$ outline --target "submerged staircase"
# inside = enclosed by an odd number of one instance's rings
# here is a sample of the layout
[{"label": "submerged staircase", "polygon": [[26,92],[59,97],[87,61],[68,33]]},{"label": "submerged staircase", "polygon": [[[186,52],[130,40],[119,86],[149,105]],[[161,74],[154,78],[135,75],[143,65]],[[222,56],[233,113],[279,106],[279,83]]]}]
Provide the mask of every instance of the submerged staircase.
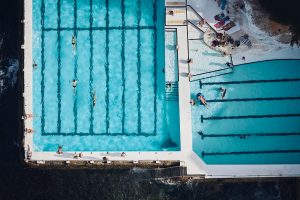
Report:
[{"label": "submerged staircase", "polygon": [[178,86],[178,82],[166,82],[165,85],[165,93],[166,101],[178,101],[179,99]]}]

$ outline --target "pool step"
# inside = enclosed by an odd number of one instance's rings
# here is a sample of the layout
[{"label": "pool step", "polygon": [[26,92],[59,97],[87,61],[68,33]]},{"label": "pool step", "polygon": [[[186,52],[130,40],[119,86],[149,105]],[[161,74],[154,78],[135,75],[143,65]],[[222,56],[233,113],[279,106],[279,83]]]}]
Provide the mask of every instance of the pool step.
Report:
[{"label": "pool step", "polygon": [[177,101],[179,100],[178,89],[178,82],[166,82],[165,87],[166,102],[167,101]]},{"label": "pool step", "polygon": [[215,77],[224,75],[233,73],[233,67],[226,67],[228,68],[224,68],[217,70],[203,73],[194,75],[191,77],[191,81],[201,81],[201,80]]}]

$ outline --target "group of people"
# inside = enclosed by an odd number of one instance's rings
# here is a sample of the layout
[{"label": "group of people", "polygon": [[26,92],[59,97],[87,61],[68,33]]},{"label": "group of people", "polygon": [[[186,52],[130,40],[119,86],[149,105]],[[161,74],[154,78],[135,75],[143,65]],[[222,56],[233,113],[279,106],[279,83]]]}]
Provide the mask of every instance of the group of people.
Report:
[{"label": "group of people", "polygon": [[[73,79],[72,81],[72,85],[74,93],[75,94],[76,93],[76,89],[78,81],[79,80]],[[96,96],[96,92],[94,91],[92,92],[93,106],[97,105],[96,104],[96,98],[97,100]]]},{"label": "group of people", "polygon": [[225,33],[216,33],[216,38],[211,42],[211,46],[214,47],[220,47],[220,46],[224,47],[228,45],[231,45],[232,49],[236,48],[234,47],[238,47],[240,46],[240,42],[239,40],[235,40],[230,36]]},{"label": "group of people", "polygon": [[73,158],[75,159],[82,158],[83,157],[83,153],[82,152],[78,154],[75,152]]},{"label": "group of people", "polygon": [[[72,81],[72,85],[74,94],[76,93],[76,89],[78,81],[79,80],[73,79]],[[93,106],[97,105],[96,104],[96,93],[94,90],[92,93],[93,102]],[[76,47],[76,38],[73,34],[72,39],[72,46],[74,50]]]},{"label": "group of people", "polygon": [[[203,94],[199,92],[196,96],[196,98],[199,102],[201,106],[202,105],[206,107],[207,107],[207,102]],[[221,86],[219,90],[220,92],[221,99],[224,99],[225,95],[226,95],[227,89],[222,87]],[[193,99],[191,99],[190,102],[191,105],[196,105],[196,101]]]}]

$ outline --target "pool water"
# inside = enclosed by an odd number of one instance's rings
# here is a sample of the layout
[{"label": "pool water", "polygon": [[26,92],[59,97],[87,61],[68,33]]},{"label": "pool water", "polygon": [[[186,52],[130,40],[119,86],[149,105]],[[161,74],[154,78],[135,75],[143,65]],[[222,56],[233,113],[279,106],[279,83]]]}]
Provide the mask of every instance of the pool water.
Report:
[{"label": "pool water", "polygon": [[[198,105],[192,107],[193,150],[208,164],[300,164],[300,158],[300,60],[275,60],[235,66],[232,73],[226,75],[209,78],[200,81],[191,82],[191,97],[194,98],[199,91],[204,95],[208,103],[208,108]],[[220,96],[220,87],[226,88],[227,92],[223,101]]]},{"label": "pool water", "polygon": [[165,78],[166,82],[178,82],[179,78],[178,77],[178,64],[177,45],[177,29],[166,29],[165,34]]},{"label": "pool water", "polygon": [[[164,64],[164,44],[164,1],[160,0],[67,0],[33,0],[33,58],[38,67],[33,74],[33,112],[35,116],[33,126],[35,133],[33,138],[35,151],[56,151],[59,144],[63,145],[64,151],[146,151],[179,150],[180,145],[179,139],[174,140],[179,134],[179,128],[170,132],[170,125],[175,122],[169,116],[175,114],[179,119],[178,101],[169,108],[166,102]],[[72,79],[78,80],[75,93],[72,87]],[[72,36],[76,37],[76,46],[72,47]]]}]

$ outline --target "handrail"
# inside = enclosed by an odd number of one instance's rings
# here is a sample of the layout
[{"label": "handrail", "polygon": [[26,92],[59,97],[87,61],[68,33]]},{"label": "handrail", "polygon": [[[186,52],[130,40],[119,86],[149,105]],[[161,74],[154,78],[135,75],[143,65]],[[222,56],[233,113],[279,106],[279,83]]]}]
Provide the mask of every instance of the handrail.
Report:
[{"label": "handrail", "polygon": [[233,73],[233,71],[231,71],[231,72],[219,74],[206,77],[202,78],[194,79],[196,80],[191,80],[190,82],[198,81],[202,81],[201,80],[215,77],[229,74]]},{"label": "handrail", "polygon": [[201,137],[201,139],[204,139],[206,137],[249,137],[254,136],[258,137],[261,136],[265,137],[276,136],[299,136],[300,134],[299,132],[283,132],[273,133],[275,132],[267,133],[240,133],[222,134],[205,134],[201,131],[198,132],[198,133]]},{"label": "handrail", "polygon": [[203,31],[197,26],[192,22],[191,21],[187,19],[188,24],[189,23],[195,28],[201,32],[204,33],[204,31]]},{"label": "handrail", "polygon": [[206,72],[192,75],[194,77],[195,76],[199,76],[204,74],[208,74],[211,73],[225,70],[229,69],[233,69],[233,67],[227,67],[225,68],[224,68],[216,70]]},{"label": "handrail", "polygon": [[[187,7],[190,7],[197,16],[203,20],[205,20],[191,5],[187,5]],[[205,21],[205,25],[206,24],[216,33],[218,32],[209,24]]]},{"label": "handrail", "polygon": [[192,7],[193,6],[187,5],[187,7],[190,7],[197,16],[203,20],[205,19]]}]

